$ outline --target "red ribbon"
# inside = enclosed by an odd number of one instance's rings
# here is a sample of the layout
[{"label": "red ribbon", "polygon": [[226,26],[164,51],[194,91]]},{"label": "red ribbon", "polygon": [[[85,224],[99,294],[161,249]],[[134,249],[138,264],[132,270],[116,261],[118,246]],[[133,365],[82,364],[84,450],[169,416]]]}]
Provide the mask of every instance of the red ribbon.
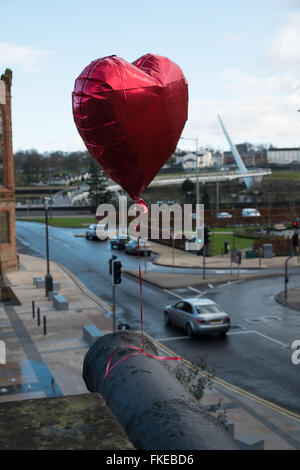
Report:
[{"label": "red ribbon", "polygon": [[[145,354],[147,357],[158,360],[175,360],[177,361],[182,360],[182,357],[155,356],[148,353],[144,350],[144,344],[143,321],[143,308],[142,289],[142,285],[141,266],[139,261],[139,274],[140,296],[140,301],[141,299],[140,308],[141,314],[140,318],[141,328],[141,333],[142,347],[140,348],[131,345],[123,346],[122,349],[127,348],[132,349],[138,351],[135,353],[127,355],[110,366],[113,357],[116,351],[121,348],[116,348],[111,354],[108,361],[104,378],[102,379],[102,383],[108,376],[112,369],[125,360],[136,355]],[[141,224],[144,215],[148,212],[148,208],[147,204],[143,200],[139,198],[135,198],[136,203],[142,205],[145,209],[142,214],[141,219]],[[138,259],[140,258],[139,247],[139,243],[140,235],[138,238]],[[139,232],[140,230],[140,224],[135,228]]]}]

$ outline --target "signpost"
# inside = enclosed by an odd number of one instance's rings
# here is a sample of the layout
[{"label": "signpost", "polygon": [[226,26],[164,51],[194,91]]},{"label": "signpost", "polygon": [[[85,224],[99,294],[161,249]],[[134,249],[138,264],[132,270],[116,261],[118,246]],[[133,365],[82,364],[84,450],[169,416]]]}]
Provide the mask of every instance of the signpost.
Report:
[{"label": "signpost", "polygon": [[236,263],[237,265],[237,274],[239,280],[239,275],[240,267],[242,260],[242,253],[240,250],[234,249],[231,252],[231,274],[232,272],[232,263]]},{"label": "signpost", "polygon": [[109,271],[112,276],[112,303],[113,325],[113,331],[115,334],[116,330],[116,299],[115,293],[116,295],[115,288],[116,286],[121,284],[122,280],[121,274],[122,272],[121,267],[122,269],[122,265],[121,261],[117,260],[115,255],[113,255],[111,259],[109,261]]}]

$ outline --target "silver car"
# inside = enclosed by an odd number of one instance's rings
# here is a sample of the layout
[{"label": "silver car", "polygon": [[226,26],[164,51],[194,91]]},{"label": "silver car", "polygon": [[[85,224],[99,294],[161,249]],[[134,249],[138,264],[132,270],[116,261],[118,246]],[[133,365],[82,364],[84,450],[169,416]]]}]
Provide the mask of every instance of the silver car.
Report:
[{"label": "silver car", "polygon": [[195,334],[205,334],[216,333],[224,336],[230,328],[230,316],[222,310],[216,303],[209,299],[201,298],[182,299],[173,305],[165,307],[164,316],[165,325],[176,325],[185,329],[188,336],[191,337]]}]

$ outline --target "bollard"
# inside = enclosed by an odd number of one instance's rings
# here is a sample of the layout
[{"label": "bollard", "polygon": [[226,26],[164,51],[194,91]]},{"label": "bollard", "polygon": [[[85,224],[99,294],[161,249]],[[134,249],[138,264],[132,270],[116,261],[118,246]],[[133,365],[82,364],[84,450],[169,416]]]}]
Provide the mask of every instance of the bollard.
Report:
[{"label": "bollard", "polygon": [[46,335],[47,333],[46,321],[46,317],[44,314],[43,319],[43,334]]},{"label": "bollard", "polygon": [[32,318],[36,317],[35,316],[35,302],[36,301],[32,300]]},{"label": "bollard", "polygon": [[[89,391],[94,392],[100,392],[137,450],[237,450],[241,448],[228,432],[217,421],[202,408],[194,397],[158,359],[148,357],[144,354],[136,354],[136,350],[129,348],[128,345],[141,348],[141,338],[138,332],[131,330],[123,330],[101,337],[92,345],[84,359],[83,372],[83,378]],[[154,356],[158,355],[156,348],[152,342],[146,336],[145,341],[145,351]],[[105,377],[107,366],[117,364],[109,373],[109,377]]]},{"label": "bollard", "polygon": [[37,311],[37,325],[40,326],[40,309],[38,306]]}]

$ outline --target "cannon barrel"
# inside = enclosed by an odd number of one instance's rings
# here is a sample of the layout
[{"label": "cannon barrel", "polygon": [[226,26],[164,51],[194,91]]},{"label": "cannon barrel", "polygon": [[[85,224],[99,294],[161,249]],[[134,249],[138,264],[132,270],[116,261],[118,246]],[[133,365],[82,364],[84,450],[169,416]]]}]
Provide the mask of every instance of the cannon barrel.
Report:
[{"label": "cannon barrel", "polygon": [[[145,450],[227,450],[240,449],[237,443],[217,420],[204,411],[190,392],[171,374],[162,361],[154,359],[142,354],[127,358],[120,362],[110,371],[109,375],[105,377],[107,365],[112,365],[126,356],[135,353],[128,345],[141,347],[141,338],[138,332],[130,330],[126,330],[103,336],[94,343],[85,356],[83,368],[83,378],[89,391],[101,393],[112,411],[123,427],[136,449]],[[146,336],[145,341],[145,351],[152,355],[158,355],[155,345]]]}]

